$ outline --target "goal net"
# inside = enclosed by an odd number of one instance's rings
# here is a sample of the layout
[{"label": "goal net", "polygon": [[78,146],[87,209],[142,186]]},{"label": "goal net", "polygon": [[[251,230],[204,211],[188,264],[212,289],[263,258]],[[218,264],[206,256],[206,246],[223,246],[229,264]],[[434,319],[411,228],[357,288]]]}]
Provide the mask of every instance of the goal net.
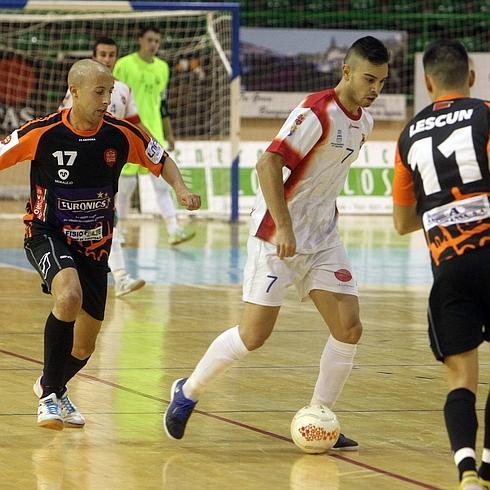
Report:
[{"label": "goal net", "polygon": [[[171,69],[171,78],[168,94],[168,103],[177,148],[172,155],[179,165],[188,185],[203,197],[203,212],[229,215],[231,211],[231,170],[237,143],[234,139],[238,137],[238,103],[232,99],[239,94],[233,90],[233,63],[237,64],[237,36],[234,42],[233,31],[238,25],[233,19],[234,9],[207,8],[200,2],[198,11],[192,4],[179,3],[177,11],[154,2],[149,10],[132,11],[128,2],[74,2],[37,2],[37,10],[0,10],[0,136],[5,136],[28,120],[56,111],[67,89],[67,72],[77,59],[91,57],[95,40],[102,36],[113,38],[119,46],[118,56],[122,56],[138,50],[138,33],[146,26],[156,26],[161,32],[160,57],[167,61]],[[6,200],[20,201],[27,197],[29,165],[20,164],[0,174],[0,211],[7,206]],[[156,212],[151,183],[149,176],[140,178],[143,211]],[[50,5],[50,10],[39,10],[40,5]],[[69,7],[69,11],[59,9]]]}]

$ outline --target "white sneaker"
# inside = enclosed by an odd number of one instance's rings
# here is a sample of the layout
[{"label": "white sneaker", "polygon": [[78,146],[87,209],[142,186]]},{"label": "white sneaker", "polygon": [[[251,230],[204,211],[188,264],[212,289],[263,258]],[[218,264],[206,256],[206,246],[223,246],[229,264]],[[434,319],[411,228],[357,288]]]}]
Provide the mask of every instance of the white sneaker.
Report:
[{"label": "white sneaker", "polygon": [[[85,420],[83,416],[67,395],[67,387],[65,392],[59,401],[60,408],[61,412],[62,421],[65,427],[78,428],[82,428],[85,424]],[[41,376],[39,376],[33,386],[33,390],[36,396],[39,398],[42,396],[43,388],[41,384]]]},{"label": "white sneaker", "polygon": [[195,236],[195,231],[191,231],[183,228],[180,228],[174,233],[169,234],[168,239],[168,243],[171,245],[177,245],[191,239]]},{"label": "white sneaker", "polygon": [[61,411],[63,422],[65,427],[78,428],[82,428],[85,424],[85,419],[83,416],[67,395],[66,390],[64,394],[60,400]]},{"label": "white sneaker", "polygon": [[116,297],[120,297],[142,288],[146,284],[143,279],[136,279],[132,278],[129,274],[126,274],[119,279],[115,279],[115,293]]},{"label": "white sneaker", "polygon": [[463,472],[459,488],[459,490],[482,490],[485,488],[479,484],[480,482],[477,471],[468,470]]},{"label": "white sneaker", "polygon": [[38,426],[55,430],[63,430],[63,421],[60,404],[55,393],[51,393],[50,395],[39,400],[38,409],[38,415],[37,420]]}]

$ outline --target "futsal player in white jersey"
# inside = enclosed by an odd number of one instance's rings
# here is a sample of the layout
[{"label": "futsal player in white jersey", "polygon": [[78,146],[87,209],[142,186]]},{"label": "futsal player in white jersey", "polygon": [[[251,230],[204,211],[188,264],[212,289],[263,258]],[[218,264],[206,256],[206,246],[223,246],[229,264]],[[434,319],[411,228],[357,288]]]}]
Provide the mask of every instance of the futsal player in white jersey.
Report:
[{"label": "futsal player in white jersey", "polygon": [[[211,381],[250,352],[262,346],[272,332],[288,286],[294,285],[300,300],[311,298],[331,332],[321,357],[319,374],[310,403],[333,407],[351,371],[356,348],[362,333],[362,326],[359,317],[358,290],[347,254],[338,234],[336,200],[344,185],[350,165],[357,159],[361,147],[372,130],[373,118],[364,109],[372,104],[382,89],[388,74],[388,50],[378,39],[368,36],[356,41],[348,50],[342,69],[342,79],[335,88],[312,94],[295,108],[256,166],[261,187],[252,216],[250,235],[248,242],[248,260],[245,267],[243,290],[244,309],[240,324],[225,331],[214,340],[189,377],[176,380],[171,388],[171,400],[164,417],[164,426],[168,436],[175,439],[183,438],[187,422],[198,400]],[[358,442],[341,435],[334,448],[348,450],[358,450]]]},{"label": "futsal player in white jersey", "polygon": [[[114,226],[113,233],[112,247],[109,257],[109,265],[115,281],[115,291],[117,297],[123,296],[139,289],[145,285],[145,281],[142,279],[134,278],[127,272],[122,247],[122,242],[118,228]],[[133,96],[129,87],[124,83],[118,80],[114,80],[114,88],[111,97],[111,104],[107,107],[107,112],[116,117],[127,120],[132,123],[141,126],[141,122],[138,114],[138,110]],[[117,58],[117,44],[113,39],[106,37],[101,37],[95,42],[92,59],[93,59],[105,65],[112,71]],[[69,88],[58,110],[72,107],[73,100]],[[124,179],[120,179],[121,185]]]}]

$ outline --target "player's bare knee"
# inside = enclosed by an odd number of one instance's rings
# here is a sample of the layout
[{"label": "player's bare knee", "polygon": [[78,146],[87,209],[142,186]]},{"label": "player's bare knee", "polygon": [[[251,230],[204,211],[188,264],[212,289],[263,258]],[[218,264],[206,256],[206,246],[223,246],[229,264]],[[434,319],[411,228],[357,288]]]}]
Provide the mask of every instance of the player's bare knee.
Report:
[{"label": "player's bare knee", "polygon": [[247,350],[251,351],[256,350],[262,346],[263,346],[266,341],[270,336],[271,332],[267,331],[268,332],[256,331],[249,331],[245,330],[244,332],[240,331],[240,335],[243,342]]},{"label": "player's bare knee", "polygon": [[81,291],[75,288],[68,288],[60,292],[55,296],[55,302],[54,309],[58,314],[58,316],[75,319],[81,308],[82,304],[82,295]]},{"label": "player's bare knee", "polygon": [[362,323],[359,320],[342,325],[342,328],[337,332],[335,336],[337,340],[347,343],[352,344],[357,344],[361,338],[362,332]]},{"label": "player's bare knee", "polygon": [[78,346],[74,345],[72,352],[72,356],[80,360],[84,360],[91,356],[95,350],[95,343],[93,344],[89,344],[81,346]]}]

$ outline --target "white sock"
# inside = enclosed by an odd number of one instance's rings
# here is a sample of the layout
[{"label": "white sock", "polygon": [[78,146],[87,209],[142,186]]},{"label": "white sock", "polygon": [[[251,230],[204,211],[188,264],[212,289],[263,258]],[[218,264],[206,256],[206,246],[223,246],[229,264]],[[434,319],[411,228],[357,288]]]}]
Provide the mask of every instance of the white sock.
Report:
[{"label": "white sock", "polygon": [[489,464],[490,462],[490,449],[484,448],[482,454],[482,462]]},{"label": "white sock", "polygon": [[175,204],[171,193],[172,191],[170,186],[162,178],[158,178],[152,175],[151,181],[155,190],[157,202],[162,217],[165,221],[168,234],[176,233],[180,228],[177,221]]},{"label": "white sock", "polygon": [[172,234],[177,232],[180,228],[176,216],[174,215],[175,216],[165,218],[165,223],[167,231],[168,234]]},{"label": "white sock", "polygon": [[119,269],[117,270],[111,270],[112,273],[115,281],[116,281],[116,283],[122,279],[123,277],[127,275],[127,271],[124,269]]},{"label": "white sock", "polygon": [[239,334],[238,325],[227,330],[220,335],[213,341],[204,355],[199,362],[191,375],[183,386],[183,392],[185,397],[194,401],[198,400],[202,392],[207,386],[212,381],[218,376],[226,371],[233,364],[241,359],[250,352],[244,344]]},{"label": "white sock", "polygon": [[177,232],[180,228],[177,219],[176,214],[176,210],[173,199],[169,190],[164,188],[158,190],[157,195],[157,200],[161,215],[165,221],[166,228],[168,234],[172,234]]},{"label": "white sock", "polygon": [[460,449],[454,453],[454,460],[457,467],[463,459],[470,458],[476,460],[476,453],[474,449],[472,448],[466,447]]},{"label": "white sock", "polygon": [[330,335],[322,354],[320,361],[320,372],[318,377],[310,404],[322,404],[332,409],[341,392],[346,381],[353,367],[353,361],[356,351],[357,345],[340,342]]},{"label": "white sock", "polygon": [[137,174],[132,176],[121,176],[118,183],[118,192],[116,196],[116,207],[119,219],[126,219],[128,215],[131,208],[131,199],[137,185]]},{"label": "white sock", "polygon": [[121,244],[119,238],[117,228],[113,228],[113,237],[111,249],[108,260],[110,269],[115,277],[115,271],[125,270],[125,263]]}]

